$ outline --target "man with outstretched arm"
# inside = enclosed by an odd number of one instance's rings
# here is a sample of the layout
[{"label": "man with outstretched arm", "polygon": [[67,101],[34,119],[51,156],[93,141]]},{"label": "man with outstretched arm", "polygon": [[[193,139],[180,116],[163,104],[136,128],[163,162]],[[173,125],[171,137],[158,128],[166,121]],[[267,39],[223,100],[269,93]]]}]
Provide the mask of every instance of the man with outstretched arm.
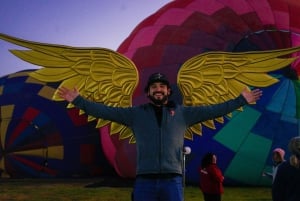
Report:
[{"label": "man with outstretched arm", "polygon": [[136,142],[137,157],[136,178],[133,194],[134,201],[183,201],[182,176],[182,167],[184,139],[185,130],[194,124],[219,117],[227,114],[247,104],[257,101],[262,95],[262,91],[258,89],[251,91],[244,90],[239,97],[219,104],[204,106],[185,106],[177,104],[169,100],[171,94],[171,90],[169,82],[166,76],[160,73],[154,73],[149,78],[146,86],[145,91],[150,101],[148,103],[132,107],[113,107],[98,103],[92,102],[83,98],[76,89],[70,89],[63,87],[59,88],[58,95],[78,108],[85,111],[89,115],[99,118],[116,122],[127,126],[132,129]]}]

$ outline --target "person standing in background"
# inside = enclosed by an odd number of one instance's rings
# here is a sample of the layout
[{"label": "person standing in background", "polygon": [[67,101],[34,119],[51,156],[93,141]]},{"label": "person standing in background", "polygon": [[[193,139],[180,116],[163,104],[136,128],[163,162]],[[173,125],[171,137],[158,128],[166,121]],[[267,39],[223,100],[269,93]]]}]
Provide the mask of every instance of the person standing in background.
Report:
[{"label": "person standing in background", "polygon": [[282,163],[278,168],[277,173],[272,186],[272,197],[273,201],[299,201],[300,199],[300,136],[298,136],[291,139],[288,145],[288,147],[291,153],[290,159]]},{"label": "person standing in background", "polygon": [[201,166],[199,170],[200,174],[200,188],[203,194],[204,200],[205,201],[221,201],[221,196],[224,192],[223,184],[224,178],[224,177],[221,171],[217,165],[217,156],[213,153],[208,153],[202,158],[201,165]]},{"label": "person standing in background", "polygon": [[280,164],[282,164],[285,160],[284,155],[285,157],[285,151],[283,149],[279,148],[275,148],[273,151],[272,160],[273,161],[272,172],[265,172],[264,171],[263,176],[267,176],[271,178],[273,183],[277,172],[277,170]]}]

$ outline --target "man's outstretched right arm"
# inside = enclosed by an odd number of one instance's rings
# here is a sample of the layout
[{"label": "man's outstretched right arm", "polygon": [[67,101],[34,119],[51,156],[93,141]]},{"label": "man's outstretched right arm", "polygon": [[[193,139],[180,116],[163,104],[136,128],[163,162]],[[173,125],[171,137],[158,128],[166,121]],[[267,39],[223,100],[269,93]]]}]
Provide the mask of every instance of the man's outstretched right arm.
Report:
[{"label": "man's outstretched right arm", "polygon": [[84,111],[85,111],[85,113],[94,117],[112,121],[120,123],[126,125],[130,125],[131,119],[130,117],[132,117],[130,108],[125,108],[109,106],[99,103],[88,100],[82,97],[79,92],[76,88],[70,89],[69,89],[65,87],[60,87],[57,94],[61,98],[62,98],[70,103],[74,104],[76,107]]}]

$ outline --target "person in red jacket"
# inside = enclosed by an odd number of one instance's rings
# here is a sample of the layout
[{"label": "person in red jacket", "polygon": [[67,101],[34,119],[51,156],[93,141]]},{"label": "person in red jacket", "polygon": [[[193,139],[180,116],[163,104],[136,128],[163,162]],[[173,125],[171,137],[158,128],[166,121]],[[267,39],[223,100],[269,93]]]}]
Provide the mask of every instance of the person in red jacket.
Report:
[{"label": "person in red jacket", "polygon": [[223,183],[224,177],[221,171],[217,165],[217,156],[213,153],[208,153],[202,158],[201,165],[201,166],[199,170],[200,176],[200,188],[203,194],[204,200],[207,201],[221,201],[221,196],[224,192]]}]

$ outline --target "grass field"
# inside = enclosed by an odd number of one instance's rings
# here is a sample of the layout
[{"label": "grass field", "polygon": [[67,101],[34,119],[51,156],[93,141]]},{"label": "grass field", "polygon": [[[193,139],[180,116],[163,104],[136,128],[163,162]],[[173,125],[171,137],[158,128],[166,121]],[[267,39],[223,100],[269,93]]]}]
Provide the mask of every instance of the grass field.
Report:
[{"label": "grass field", "polygon": [[[100,179],[69,179],[61,180],[54,179],[50,180],[34,179],[0,179],[0,200],[3,201],[77,201],[130,201],[130,196],[132,189],[132,181],[122,181],[108,180],[104,181]],[[266,187],[225,187],[225,192],[223,196],[223,201],[271,201],[271,193],[270,188]],[[185,196],[185,201],[203,201],[201,192],[197,186],[189,186],[189,185],[184,188]]]}]

